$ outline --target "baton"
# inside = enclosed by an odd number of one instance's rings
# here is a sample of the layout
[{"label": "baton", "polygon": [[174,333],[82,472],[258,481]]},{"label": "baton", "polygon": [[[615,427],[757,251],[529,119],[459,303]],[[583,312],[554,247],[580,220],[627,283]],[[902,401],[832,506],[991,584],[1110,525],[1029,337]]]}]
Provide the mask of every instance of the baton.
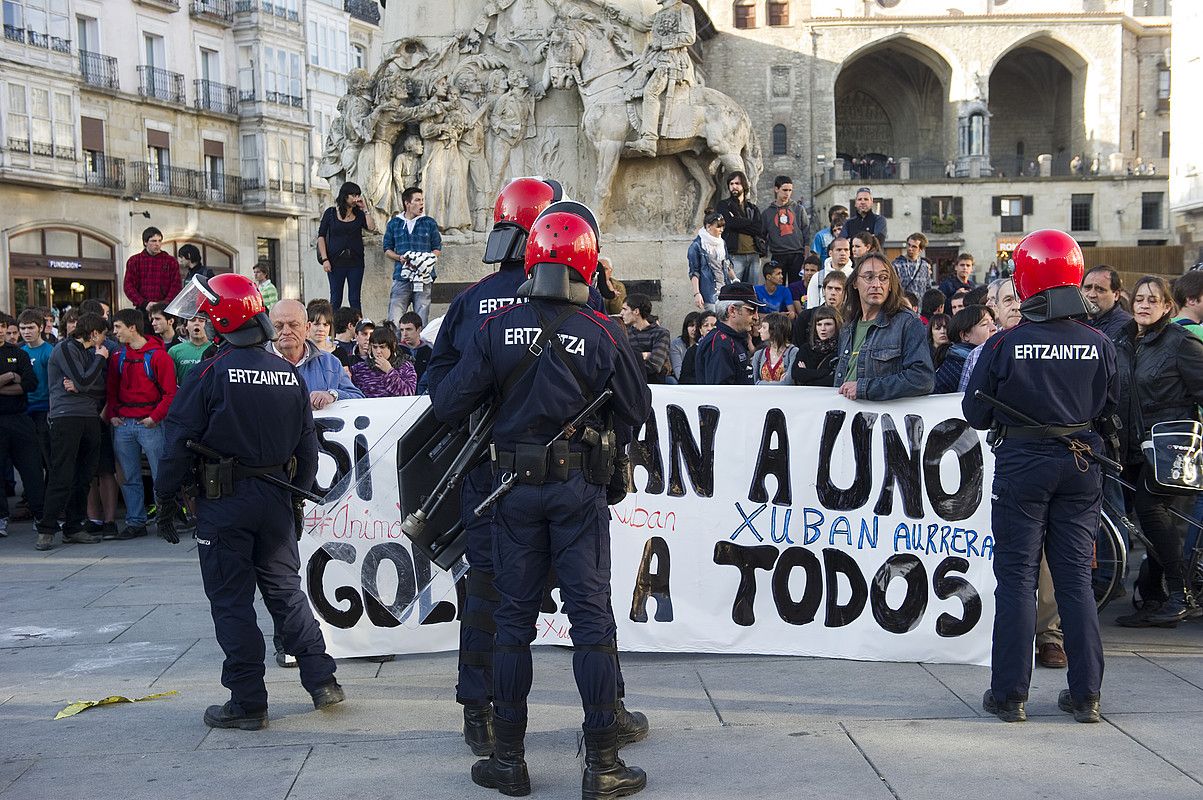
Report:
[{"label": "baton", "polygon": [[[1056,427],[1041,423],[996,398],[986,394],[980,389],[975,391],[975,397],[989,404],[1015,418],[1026,425],[1033,427]],[[1090,450],[1082,454],[1103,466],[1118,472],[1122,470],[1122,465],[1106,456]],[[1069,446],[1073,440],[1068,435],[1060,435],[1051,437]]]},{"label": "baton", "polygon": [[[544,447],[548,448],[558,440],[571,438],[584,422],[586,418],[595,412],[612,397],[613,393],[612,389],[605,389],[571,421],[566,424]],[[516,482],[518,477],[516,473],[510,473],[509,477],[503,479],[500,485],[474,509],[474,516],[479,517],[484,515],[492,505],[511,490]]]},{"label": "baton", "polygon": [[[275,475],[267,474],[262,474],[252,476],[277,487],[284,489],[295,495],[314,503],[320,505],[325,503],[325,498],[314,493],[291,484]],[[215,461],[220,461],[226,459],[220,453],[198,442],[188,439],[185,443],[186,448],[208,459]]]}]

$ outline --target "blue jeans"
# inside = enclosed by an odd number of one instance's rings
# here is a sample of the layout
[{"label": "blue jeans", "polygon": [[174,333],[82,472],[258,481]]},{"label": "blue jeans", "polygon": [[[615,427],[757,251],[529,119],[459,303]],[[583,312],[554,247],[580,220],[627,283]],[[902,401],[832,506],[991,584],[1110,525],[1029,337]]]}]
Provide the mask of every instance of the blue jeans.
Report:
[{"label": "blue jeans", "polygon": [[421,317],[424,327],[429,320],[429,310],[431,302],[431,283],[424,284],[421,292],[414,292],[412,280],[393,280],[388,311],[388,319],[398,322],[400,316],[408,311],[411,303],[415,312]]},{"label": "blue jeans", "polygon": [[755,285],[763,285],[764,279],[760,267],[760,256],[754,252],[749,254],[729,254],[729,258],[732,263],[737,280]]},{"label": "blue jeans", "polygon": [[331,305],[335,309],[342,307],[344,282],[348,287],[348,306],[362,311],[361,300],[361,290],[364,274],[364,266],[333,266],[328,275]]},{"label": "blue jeans", "polygon": [[141,455],[145,453],[151,470],[152,478],[157,477],[158,466],[164,449],[164,435],[161,426],[147,428],[135,420],[130,419],[114,428],[113,442],[115,454],[124,476],[121,488],[126,508],[126,526],[131,527],[145,526],[147,518],[141,468]]}]

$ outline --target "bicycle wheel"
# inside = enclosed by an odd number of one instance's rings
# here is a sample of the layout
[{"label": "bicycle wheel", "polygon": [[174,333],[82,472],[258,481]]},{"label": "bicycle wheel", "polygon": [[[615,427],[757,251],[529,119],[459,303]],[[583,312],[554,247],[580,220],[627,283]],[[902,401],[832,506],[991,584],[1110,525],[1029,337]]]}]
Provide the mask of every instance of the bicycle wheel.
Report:
[{"label": "bicycle wheel", "polygon": [[1127,555],[1125,546],[1117,525],[1110,515],[1110,510],[1105,507],[1101,512],[1099,531],[1096,538],[1094,566],[1092,576],[1097,608],[1101,612],[1111,600],[1118,596],[1122,587]]}]

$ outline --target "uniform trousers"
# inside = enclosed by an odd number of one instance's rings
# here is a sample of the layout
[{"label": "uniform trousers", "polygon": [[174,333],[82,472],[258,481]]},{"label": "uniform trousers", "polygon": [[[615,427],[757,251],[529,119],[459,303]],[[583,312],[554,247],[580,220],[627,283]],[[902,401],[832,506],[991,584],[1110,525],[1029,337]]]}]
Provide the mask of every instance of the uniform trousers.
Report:
[{"label": "uniform trousers", "polygon": [[585,715],[585,728],[605,728],[613,722],[617,690],[616,628],[611,604],[610,583],[611,576],[609,518],[604,487],[587,483],[579,471],[572,471],[567,480],[534,486],[519,484],[499,501],[494,513],[493,548],[499,604],[495,617],[497,630],[494,653],[494,705],[498,716],[511,722],[523,722],[527,716],[526,700],[533,682],[530,646],[536,635],[536,624],[549,570],[555,566],[575,648],[573,668]]},{"label": "uniform trousers", "polygon": [[[992,693],[1000,701],[1027,700],[1033,664],[1033,643],[1036,631],[1036,593],[1042,550],[1047,559],[1061,616],[1071,693],[1076,702],[1099,697],[1103,672],[1103,655],[1091,575],[1094,540],[1098,525],[1103,481],[1098,465],[1089,461],[1084,472],[1064,443],[1050,440],[1007,440],[997,449],[992,494],[992,527],[996,539],[993,563],[997,581],[992,653]],[[1098,453],[1102,445],[1097,436],[1084,439]]]},{"label": "uniform trousers", "polygon": [[210,603],[218,642],[225,655],[221,684],[231,691],[231,699],[248,713],[267,708],[263,632],[259,629],[253,602],[256,586],[260,588],[265,604],[288,653],[297,657],[302,685],[311,693],[334,679],[335,662],[326,652],[323,637],[300,585],[300,564],[290,496],[286,491],[256,479],[236,480],[233,494],[213,501],[202,496],[197,502],[197,531],[198,551],[204,587]]}]

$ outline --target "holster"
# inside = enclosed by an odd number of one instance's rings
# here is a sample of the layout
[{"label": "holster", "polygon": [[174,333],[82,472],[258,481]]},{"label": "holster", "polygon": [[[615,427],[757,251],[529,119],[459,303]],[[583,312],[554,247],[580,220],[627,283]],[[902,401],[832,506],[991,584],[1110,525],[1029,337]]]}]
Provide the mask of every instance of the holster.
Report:
[{"label": "holster", "polygon": [[219,499],[224,496],[233,494],[234,488],[234,458],[224,458],[217,461],[202,461],[202,482],[205,498],[212,500]]},{"label": "holster", "polygon": [[587,426],[582,432],[581,440],[585,447],[582,462],[583,476],[588,483],[605,486],[609,483],[613,473],[617,451],[616,436],[613,430],[598,430]]}]

